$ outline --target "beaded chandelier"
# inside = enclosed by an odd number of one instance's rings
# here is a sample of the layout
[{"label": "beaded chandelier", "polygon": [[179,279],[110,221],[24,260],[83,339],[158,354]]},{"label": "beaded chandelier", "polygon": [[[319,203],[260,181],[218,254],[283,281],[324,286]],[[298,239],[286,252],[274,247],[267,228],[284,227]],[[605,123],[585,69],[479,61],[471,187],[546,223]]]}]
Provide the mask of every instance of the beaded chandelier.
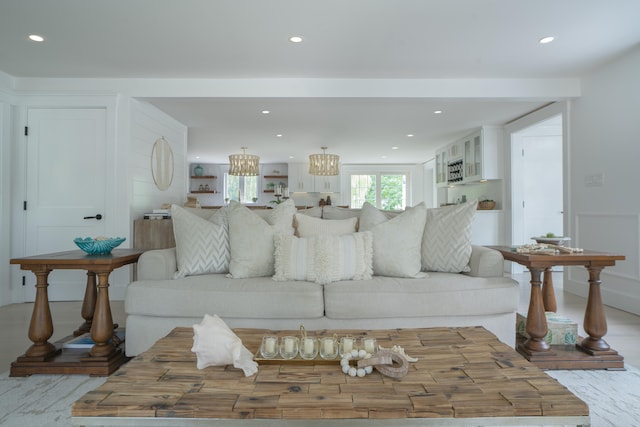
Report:
[{"label": "beaded chandelier", "polygon": [[334,154],[326,154],[327,147],[321,147],[323,154],[315,154],[309,155],[309,175],[326,176],[335,176],[339,175],[339,156]]},{"label": "beaded chandelier", "polygon": [[241,176],[259,176],[259,156],[255,155],[246,154],[247,147],[241,147],[243,154],[235,154],[229,155],[229,159],[230,165],[228,175]]}]

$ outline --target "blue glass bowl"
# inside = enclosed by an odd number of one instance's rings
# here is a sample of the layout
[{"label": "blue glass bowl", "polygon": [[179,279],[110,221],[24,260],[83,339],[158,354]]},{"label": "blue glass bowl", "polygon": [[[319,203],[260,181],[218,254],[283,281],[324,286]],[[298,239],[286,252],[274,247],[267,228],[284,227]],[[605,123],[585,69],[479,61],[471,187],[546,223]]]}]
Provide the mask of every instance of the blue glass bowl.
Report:
[{"label": "blue glass bowl", "polygon": [[101,240],[97,240],[89,237],[85,238],[78,238],[80,237],[74,239],[74,243],[82,250],[88,254],[92,255],[101,254],[109,254],[115,248],[119,245],[127,239],[125,238],[117,237],[113,238],[109,238]]}]

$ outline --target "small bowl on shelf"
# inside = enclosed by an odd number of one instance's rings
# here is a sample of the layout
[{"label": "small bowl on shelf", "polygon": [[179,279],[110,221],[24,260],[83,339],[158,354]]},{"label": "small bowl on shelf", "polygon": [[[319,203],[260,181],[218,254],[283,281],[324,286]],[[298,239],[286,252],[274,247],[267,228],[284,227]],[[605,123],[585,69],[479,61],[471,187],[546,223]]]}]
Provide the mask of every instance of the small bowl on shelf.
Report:
[{"label": "small bowl on shelf", "polygon": [[74,243],[83,251],[90,255],[107,254],[111,253],[111,251],[127,239],[122,237],[106,238],[89,238],[91,237],[81,238],[79,237],[74,239]]},{"label": "small bowl on shelf", "polygon": [[559,237],[557,236],[553,237],[549,237],[542,236],[538,237],[532,237],[531,239],[535,240],[537,243],[544,244],[550,244],[558,246],[565,246],[566,243],[571,240],[569,237]]}]

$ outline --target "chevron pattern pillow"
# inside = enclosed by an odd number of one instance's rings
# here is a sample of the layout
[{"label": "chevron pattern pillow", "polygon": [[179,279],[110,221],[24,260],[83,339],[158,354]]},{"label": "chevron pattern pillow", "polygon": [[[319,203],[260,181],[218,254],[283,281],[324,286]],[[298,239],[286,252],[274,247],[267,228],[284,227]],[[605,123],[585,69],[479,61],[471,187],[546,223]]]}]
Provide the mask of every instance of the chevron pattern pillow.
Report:
[{"label": "chevron pattern pillow", "polygon": [[176,247],[177,271],[173,277],[178,278],[187,276],[214,273],[227,273],[229,269],[230,254],[226,208],[222,208],[214,212],[208,220],[192,213],[177,205],[172,205],[171,209]]},{"label": "chevron pattern pillow", "polygon": [[453,272],[457,273],[470,271],[468,264],[471,254],[471,233],[473,217],[476,212],[477,201],[427,210],[427,218],[422,241],[422,271]]}]

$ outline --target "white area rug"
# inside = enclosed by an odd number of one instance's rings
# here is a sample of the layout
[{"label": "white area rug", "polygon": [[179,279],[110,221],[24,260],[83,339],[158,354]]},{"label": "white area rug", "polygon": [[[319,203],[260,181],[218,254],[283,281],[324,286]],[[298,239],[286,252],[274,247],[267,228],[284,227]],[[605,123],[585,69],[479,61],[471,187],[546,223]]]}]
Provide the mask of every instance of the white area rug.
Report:
[{"label": "white area rug", "polygon": [[[48,427],[71,426],[71,417],[70,412],[72,403],[89,391],[100,385],[107,379],[76,375],[36,375],[24,378],[11,378],[7,372],[0,375],[0,426],[19,427],[44,426]],[[556,379],[589,405],[591,417],[591,425],[595,427],[629,427],[640,426],[640,370],[627,366],[627,371],[546,371],[549,375]]]}]

